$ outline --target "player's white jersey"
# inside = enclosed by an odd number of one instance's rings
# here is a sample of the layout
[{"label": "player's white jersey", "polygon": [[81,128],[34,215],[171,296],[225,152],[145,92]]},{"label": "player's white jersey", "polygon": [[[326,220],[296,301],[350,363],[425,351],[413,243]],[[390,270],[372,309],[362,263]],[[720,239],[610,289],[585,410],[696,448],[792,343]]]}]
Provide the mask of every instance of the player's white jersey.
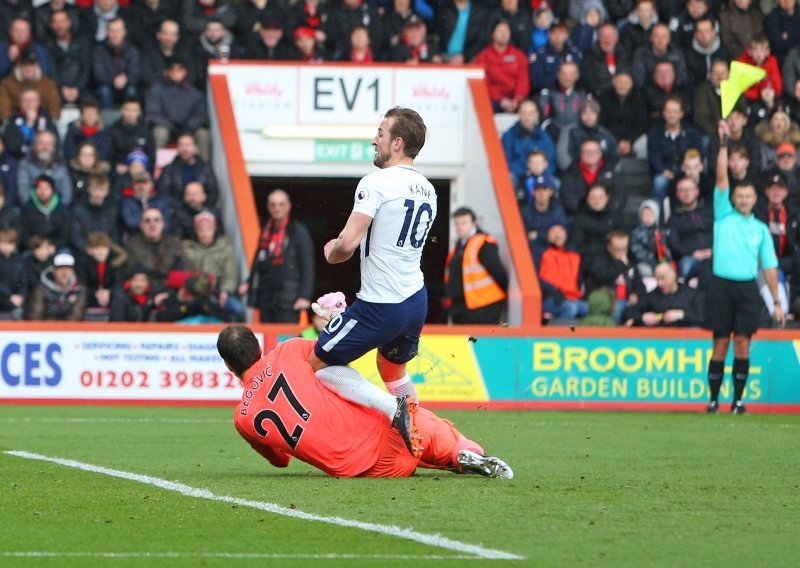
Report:
[{"label": "player's white jersey", "polygon": [[362,178],[356,189],[354,211],[365,214],[373,218],[371,225],[360,245],[361,271],[361,288],[357,296],[361,300],[377,303],[400,303],[424,287],[424,278],[420,266],[422,251],[437,211],[437,202],[435,189],[429,181],[413,167],[399,165],[376,171]]}]

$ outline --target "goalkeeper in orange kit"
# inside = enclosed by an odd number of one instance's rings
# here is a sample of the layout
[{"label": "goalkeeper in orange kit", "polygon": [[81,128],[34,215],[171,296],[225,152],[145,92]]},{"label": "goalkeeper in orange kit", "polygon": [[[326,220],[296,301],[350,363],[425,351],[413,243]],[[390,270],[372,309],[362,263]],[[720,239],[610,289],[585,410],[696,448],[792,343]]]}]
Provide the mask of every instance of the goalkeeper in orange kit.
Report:
[{"label": "goalkeeper in orange kit", "polygon": [[[404,477],[412,475],[417,467],[441,469],[507,479],[514,478],[511,468],[499,458],[487,456],[477,443],[464,437],[450,422],[413,403],[408,404],[410,433],[416,442],[412,453],[398,430],[392,427],[391,418],[397,410],[398,400],[371,384],[349,367],[328,367],[316,375],[307,360],[315,342],[298,338],[282,342],[264,356],[254,334],[246,326],[236,325],[225,328],[220,334],[217,343],[218,350],[226,365],[243,383],[244,391],[234,417],[235,427],[246,441],[275,467],[286,467],[293,456],[333,476],[348,477]],[[348,389],[364,389],[375,388],[374,398],[386,397],[386,411],[360,405],[345,399]]]}]

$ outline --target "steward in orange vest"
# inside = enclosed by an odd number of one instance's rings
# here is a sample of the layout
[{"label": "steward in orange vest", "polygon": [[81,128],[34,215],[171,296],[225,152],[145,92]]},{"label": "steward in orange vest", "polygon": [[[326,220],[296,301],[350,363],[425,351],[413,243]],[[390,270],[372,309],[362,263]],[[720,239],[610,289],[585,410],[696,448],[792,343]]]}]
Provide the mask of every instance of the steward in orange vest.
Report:
[{"label": "steward in orange vest", "polygon": [[454,323],[459,324],[496,324],[500,323],[508,282],[508,275],[500,260],[496,240],[477,228],[474,212],[466,208],[460,208],[452,215],[458,240],[448,256],[445,269],[445,299],[443,303]]}]

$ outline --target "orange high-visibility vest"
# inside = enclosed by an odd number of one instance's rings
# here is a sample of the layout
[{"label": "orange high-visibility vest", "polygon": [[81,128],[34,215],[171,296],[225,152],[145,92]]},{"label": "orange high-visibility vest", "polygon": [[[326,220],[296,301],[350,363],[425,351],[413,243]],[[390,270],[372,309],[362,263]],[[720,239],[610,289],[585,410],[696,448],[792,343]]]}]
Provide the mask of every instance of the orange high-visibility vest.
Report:
[{"label": "orange high-visibility vest", "polygon": [[[496,240],[490,236],[483,233],[477,233],[468,240],[464,250],[462,264],[462,280],[464,291],[465,303],[468,309],[477,309],[503,300],[507,296],[502,288],[498,285],[478,259],[478,255],[481,248],[487,242],[496,244]],[[446,260],[445,283],[449,282],[450,263],[457,247],[453,247],[450,251]]]}]

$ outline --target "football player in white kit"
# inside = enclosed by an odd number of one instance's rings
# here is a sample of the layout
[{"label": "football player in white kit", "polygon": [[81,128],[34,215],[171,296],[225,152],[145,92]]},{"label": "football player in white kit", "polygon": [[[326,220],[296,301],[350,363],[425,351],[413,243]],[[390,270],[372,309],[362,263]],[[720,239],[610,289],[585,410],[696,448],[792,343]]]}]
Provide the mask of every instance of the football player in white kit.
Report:
[{"label": "football player in white kit", "polygon": [[[398,398],[398,414],[403,414],[406,397],[417,397],[405,364],[417,355],[420,333],[427,314],[427,293],[420,264],[423,248],[437,211],[437,197],[433,185],[413,167],[413,161],[424,144],[426,128],[418,112],[408,108],[394,107],[384,115],[373,141],[375,148],[374,164],[380,169],[362,178],[355,191],[355,204],[344,228],[337,238],[329,241],[324,248],[326,260],[332,264],[346,262],[360,245],[361,271],[361,287],[355,303],[344,311],[333,316],[320,335],[309,361],[316,372],[330,366],[337,371],[374,348],[378,348],[377,368],[389,392]],[[374,401],[359,398],[358,393],[350,393],[350,400],[375,407]]]}]

